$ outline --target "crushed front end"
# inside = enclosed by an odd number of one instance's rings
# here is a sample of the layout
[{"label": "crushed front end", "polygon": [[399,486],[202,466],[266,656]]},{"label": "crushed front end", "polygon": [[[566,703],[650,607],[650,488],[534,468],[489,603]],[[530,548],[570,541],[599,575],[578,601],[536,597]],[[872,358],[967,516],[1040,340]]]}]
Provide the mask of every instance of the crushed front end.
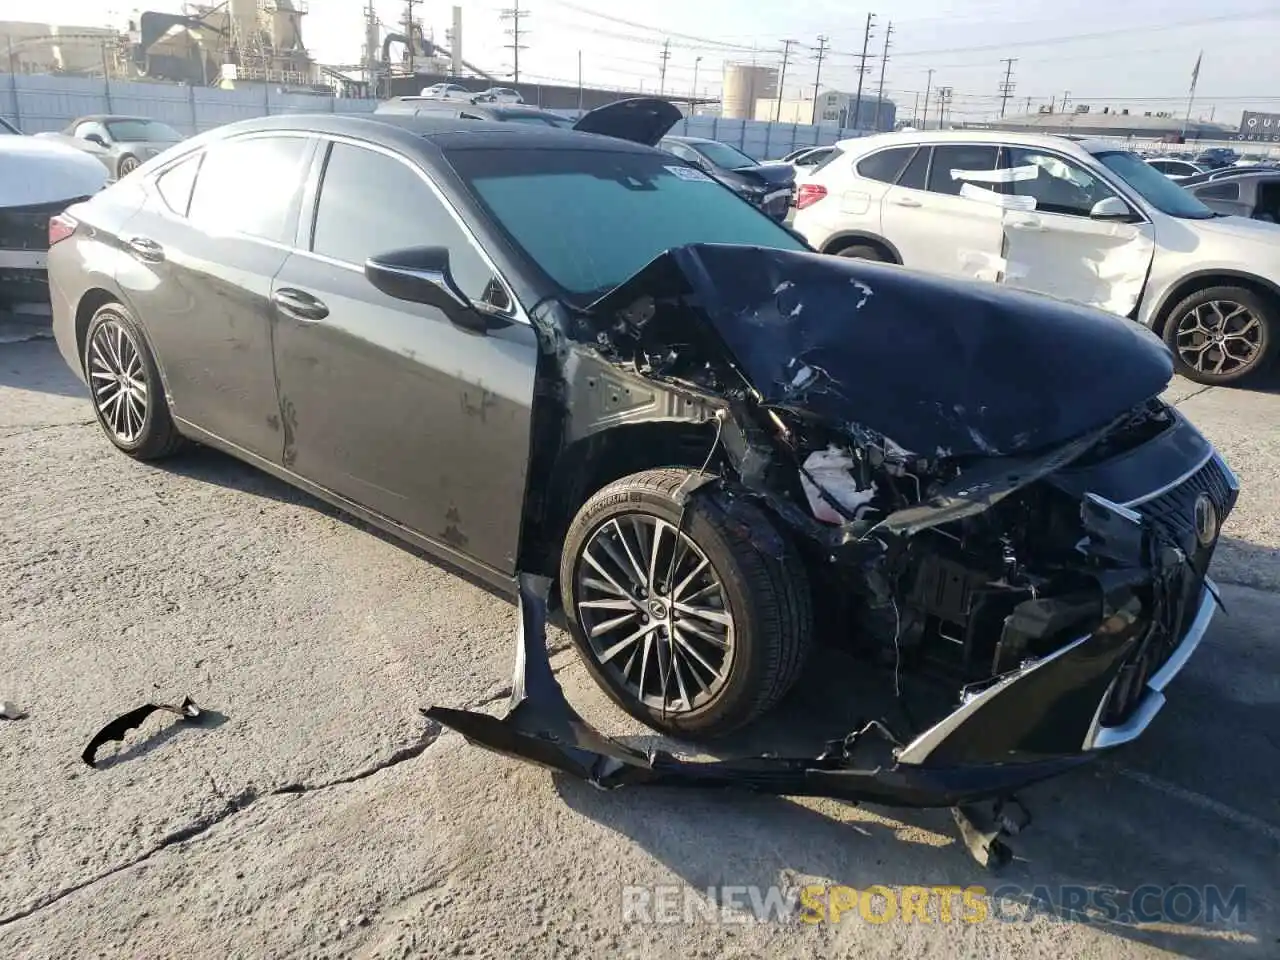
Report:
[{"label": "crushed front end", "polygon": [[[689,762],[661,752],[642,753],[601,735],[576,716],[550,672],[542,630],[547,586],[537,578],[521,578],[522,621],[511,710],[504,719],[434,707],[429,714],[480,745],[586,778],[602,788],[634,783],[738,787],[785,795],[820,795],[899,806],[952,807],[971,851],[986,863],[1007,855],[998,838],[1019,826],[1006,805],[1021,787],[1055,776],[1140,735],[1165,703],[1164,690],[1202,640],[1218,601],[1207,571],[1221,526],[1235,505],[1239,487],[1230,469],[1187,419],[1158,399],[1172,372],[1167,350],[1146,331],[1085,309],[833,258],[735,247],[701,247],[669,252],[595,306],[592,350],[624,370],[721,403],[718,454],[685,490],[730,514],[744,501],[765,509],[801,548],[817,591],[840,608],[845,644],[881,664],[898,697],[908,677],[947,691],[940,708],[909,730],[876,720],[812,757]],[[866,764],[857,756],[868,732],[891,745],[888,759]],[[998,810],[987,818],[972,805],[994,799]]]}]

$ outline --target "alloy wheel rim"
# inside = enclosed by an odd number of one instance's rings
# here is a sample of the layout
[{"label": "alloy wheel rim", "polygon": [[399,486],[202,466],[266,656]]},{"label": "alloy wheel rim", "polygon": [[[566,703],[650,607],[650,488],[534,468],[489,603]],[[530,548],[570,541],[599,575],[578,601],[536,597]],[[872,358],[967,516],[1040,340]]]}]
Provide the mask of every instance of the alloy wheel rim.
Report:
[{"label": "alloy wheel rim", "polygon": [[1249,366],[1257,359],[1263,344],[1262,322],[1246,306],[1232,301],[1214,300],[1196,306],[1179,319],[1176,338],[1178,355],[1191,368],[1201,373],[1216,375],[1230,374]]},{"label": "alloy wheel rim", "polygon": [[129,157],[121,161],[119,165],[119,170],[121,176],[131,172],[139,166],[140,162],[135,158]]},{"label": "alloy wheel rim", "polygon": [[108,320],[98,326],[91,340],[89,350],[89,374],[94,404],[103,422],[119,442],[127,444],[136,443],[143,430],[146,420],[149,391],[141,355],[129,331],[120,322]]},{"label": "alloy wheel rim", "polygon": [[643,705],[668,714],[687,713],[704,705],[718,694],[728,679],[736,651],[734,622],[725,599],[723,583],[703,551],[683,532],[656,516],[636,513],[610,519],[591,535],[577,563],[576,582],[578,616],[595,661]]}]

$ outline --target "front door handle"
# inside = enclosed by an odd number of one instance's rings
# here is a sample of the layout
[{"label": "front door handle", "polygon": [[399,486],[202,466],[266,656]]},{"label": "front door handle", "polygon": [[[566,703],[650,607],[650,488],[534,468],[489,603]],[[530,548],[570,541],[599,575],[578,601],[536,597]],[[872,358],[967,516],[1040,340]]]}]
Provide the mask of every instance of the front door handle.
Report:
[{"label": "front door handle", "polygon": [[145,236],[135,236],[127,239],[127,244],[132,252],[140,259],[147,262],[162,262],[164,258],[164,250],[158,243]]},{"label": "front door handle", "polygon": [[1031,217],[1025,218],[1010,219],[1007,224],[1010,229],[1028,232],[1046,232],[1047,229],[1039,218]]},{"label": "front door handle", "polygon": [[272,293],[272,301],[281,312],[302,322],[314,322],[324,319],[329,313],[327,305],[309,293],[293,288],[281,288]]},{"label": "front door handle", "polygon": [[894,198],[891,202],[898,206],[914,208],[918,208],[922,206],[921,202],[911,197],[905,196]]}]

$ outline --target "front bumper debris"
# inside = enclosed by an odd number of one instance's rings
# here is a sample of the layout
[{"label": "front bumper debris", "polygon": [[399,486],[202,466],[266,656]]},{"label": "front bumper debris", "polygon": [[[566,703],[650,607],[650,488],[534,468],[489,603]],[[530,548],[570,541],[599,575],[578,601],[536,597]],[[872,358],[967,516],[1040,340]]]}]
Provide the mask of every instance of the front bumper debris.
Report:
[{"label": "front bumper debris", "polygon": [[[880,726],[872,723],[857,733],[831,743],[816,757],[791,758],[764,756],[712,761],[687,761],[661,750],[639,751],[596,731],[573,711],[552,671],[547,654],[545,629],[550,581],[523,573],[519,579],[519,626],[510,706],[504,717],[437,706],[422,711],[426,716],[462,734],[471,744],[580,778],[603,790],[629,785],[709,788],[730,787],[783,796],[818,796],[891,806],[953,808],[969,848],[980,861],[997,867],[1008,855],[999,838],[1015,831],[1027,818],[1003,814],[1017,790],[1064,773],[1090,760],[1097,751],[1021,759],[1016,762],[935,762],[927,749],[921,762],[911,762],[901,754],[893,764],[862,768],[855,766],[854,755],[861,735]],[[950,715],[907,747],[919,746],[930,733],[940,732],[942,744],[967,723],[947,723],[959,713],[986,714],[971,704]],[[975,806],[988,799],[999,803],[989,818]],[[1077,651],[1089,645],[1087,637],[1070,647]],[[1048,666],[1039,666],[1043,676],[1052,674]]]}]

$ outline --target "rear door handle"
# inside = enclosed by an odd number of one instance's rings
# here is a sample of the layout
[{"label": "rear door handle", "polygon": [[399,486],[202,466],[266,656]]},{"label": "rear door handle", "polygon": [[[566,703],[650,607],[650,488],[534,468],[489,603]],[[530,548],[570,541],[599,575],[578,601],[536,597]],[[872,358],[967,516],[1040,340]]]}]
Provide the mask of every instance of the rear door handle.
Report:
[{"label": "rear door handle", "polygon": [[922,203],[914,198],[904,196],[895,198],[891,201],[893,204],[905,207],[918,208],[922,206]]},{"label": "rear door handle", "polygon": [[135,236],[128,239],[127,243],[132,252],[142,260],[148,262],[161,262],[165,258],[163,248],[156,242],[144,236]]},{"label": "rear door handle", "polygon": [[272,301],[280,311],[289,316],[304,322],[316,322],[328,316],[329,309],[324,303],[309,293],[293,288],[281,288],[272,293]]}]

